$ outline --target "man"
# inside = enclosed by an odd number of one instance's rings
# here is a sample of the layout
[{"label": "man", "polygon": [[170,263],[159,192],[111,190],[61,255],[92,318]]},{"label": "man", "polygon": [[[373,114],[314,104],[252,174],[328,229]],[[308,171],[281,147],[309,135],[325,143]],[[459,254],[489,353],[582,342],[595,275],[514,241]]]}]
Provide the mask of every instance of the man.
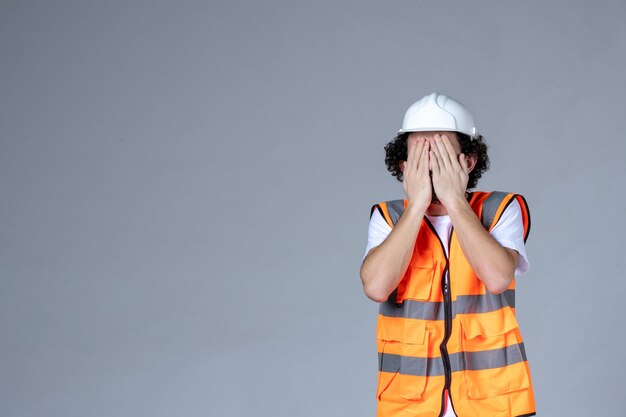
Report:
[{"label": "man", "polygon": [[462,104],[442,94],[432,93],[413,104],[406,112],[402,127],[394,140],[385,147],[387,168],[403,183],[406,199],[379,202],[371,208],[367,247],[360,273],[365,293],[371,299],[380,303],[377,327],[379,378],[377,391],[378,417],[420,416],[425,417],[507,417],[535,415],[534,393],[522,338],[515,316],[515,275],[521,275],[529,268],[524,246],[531,224],[526,200],[519,194],[496,192],[469,192],[489,165],[486,146],[481,135],[477,134],[472,116]]}]

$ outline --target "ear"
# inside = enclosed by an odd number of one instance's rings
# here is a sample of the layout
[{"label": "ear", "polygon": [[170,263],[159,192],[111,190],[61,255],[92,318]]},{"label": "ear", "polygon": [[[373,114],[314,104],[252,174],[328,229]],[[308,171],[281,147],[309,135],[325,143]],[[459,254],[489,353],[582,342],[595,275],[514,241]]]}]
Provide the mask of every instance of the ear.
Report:
[{"label": "ear", "polygon": [[[465,161],[468,173],[472,171],[476,165],[477,163],[477,156],[475,155],[465,155]],[[459,158],[459,163],[463,164],[463,159]]]},{"label": "ear", "polygon": [[401,161],[399,165],[401,172],[403,172],[405,168],[406,161]]}]

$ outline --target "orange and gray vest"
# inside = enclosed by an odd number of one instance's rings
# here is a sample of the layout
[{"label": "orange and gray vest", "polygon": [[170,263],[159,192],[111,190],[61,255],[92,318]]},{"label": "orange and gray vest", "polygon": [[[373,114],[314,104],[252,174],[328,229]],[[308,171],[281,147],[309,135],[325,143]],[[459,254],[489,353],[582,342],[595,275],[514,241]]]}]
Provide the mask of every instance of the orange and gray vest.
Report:
[{"label": "orange and gray vest", "polygon": [[[377,391],[378,407],[377,417],[402,417],[406,416],[435,417],[443,415],[445,397],[444,392],[448,389],[455,414],[459,417],[518,417],[535,415],[535,404],[531,378],[523,341],[515,314],[515,278],[504,293],[493,294],[488,291],[465,257],[453,227],[450,237],[447,257],[442,242],[425,215],[417,236],[413,254],[404,276],[385,302],[380,303],[376,333],[379,362],[379,378]],[[515,200],[519,202],[523,221],[525,242],[530,228],[530,218],[527,203],[521,195],[501,192],[472,192],[468,203],[489,232],[493,228],[508,205]],[[388,224],[393,228],[407,206],[407,200],[400,199],[378,203],[372,207],[371,214],[378,209]]]}]

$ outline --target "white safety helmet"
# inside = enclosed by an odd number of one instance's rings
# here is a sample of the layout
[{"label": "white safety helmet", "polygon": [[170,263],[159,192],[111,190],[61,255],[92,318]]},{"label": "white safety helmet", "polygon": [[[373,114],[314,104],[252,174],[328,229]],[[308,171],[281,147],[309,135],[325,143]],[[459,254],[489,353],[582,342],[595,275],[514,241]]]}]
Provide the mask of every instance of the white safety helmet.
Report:
[{"label": "white safety helmet", "polygon": [[398,131],[398,135],[407,132],[432,131],[453,131],[463,133],[473,137],[477,132],[472,115],[469,112],[461,103],[445,95],[438,93],[432,93],[419,100],[409,107],[404,117],[402,128]]}]

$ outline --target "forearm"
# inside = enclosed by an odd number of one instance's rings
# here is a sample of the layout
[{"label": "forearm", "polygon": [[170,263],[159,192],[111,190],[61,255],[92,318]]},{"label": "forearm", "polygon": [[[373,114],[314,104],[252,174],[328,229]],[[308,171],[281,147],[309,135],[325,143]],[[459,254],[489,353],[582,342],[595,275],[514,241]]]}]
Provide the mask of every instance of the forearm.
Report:
[{"label": "forearm", "polygon": [[480,279],[491,293],[500,293],[507,289],[513,279],[516,266],[516,261],[509,252],[494,239],[484,227],[468,203],[464,198],[459,198],[447,208],[457,236],[464,254],[466,258]]},{"label": "forearm", "polygon": [[379,302],[385,301],[389,295],[398,285],[405,272],[412,257],[416,238],[425,212],[425,208],[416,207],[409,204],[396,224],[384,242],[371,250],[364,260],[360,270],[360,274],[364,290],[369,299]]}]

